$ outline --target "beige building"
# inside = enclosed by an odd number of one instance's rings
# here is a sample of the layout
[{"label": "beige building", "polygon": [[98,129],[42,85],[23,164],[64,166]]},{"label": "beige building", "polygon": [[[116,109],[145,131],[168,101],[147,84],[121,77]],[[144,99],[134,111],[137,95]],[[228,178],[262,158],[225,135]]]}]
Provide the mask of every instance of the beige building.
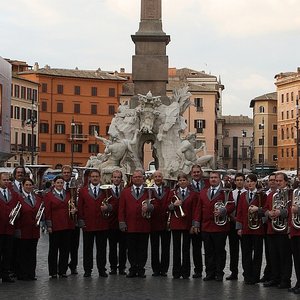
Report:
[{"label": "beige building", "polygon": [[253,128],[254,132],[253,137],[253,166],[256,172],[264,174],[272,172],[277,169],[277,131],[277,92],[272,92],[257,97],[251,100],[250,106],[253,110]]},{"label": "beige building", "polygon": [[299,125],[298,121],[299,113],[300,87],[300,67],[298,67],[297,72],[288,72],[277,74],[275,77],[277,89],[277,99],[278,114],[277,118],[278,126],[278,169],[293,170],[299,169],[299,150],[298,153],[298,165],[297,162],[297,136],[299,138],[299,134],[297,135],[297,125],[299,129]]}]

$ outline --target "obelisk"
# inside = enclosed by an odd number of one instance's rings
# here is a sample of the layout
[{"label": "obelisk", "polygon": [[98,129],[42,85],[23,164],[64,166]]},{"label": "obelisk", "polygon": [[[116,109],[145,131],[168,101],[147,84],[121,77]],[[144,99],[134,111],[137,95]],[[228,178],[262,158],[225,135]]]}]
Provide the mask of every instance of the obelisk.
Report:
[{"label": "obelisk", "polygon": [[[162,29],[162,22],[161,17],[162,13],[161,0],[141,0],[141,19],[139,25],[139,29],[134,35],[130,36],[135,44],[135,54],[132,58],[132,76],[134,84],[134,95],[141,94],[145,95],[149,91],[151,91],[153,96],[162,96],[162,102],[166,96],[166,85],[168,81],[168,57],[166,54],[166,47],[170,40],[170,36],[165,34]],[[134,100],[132,104],[136,103]]]}]

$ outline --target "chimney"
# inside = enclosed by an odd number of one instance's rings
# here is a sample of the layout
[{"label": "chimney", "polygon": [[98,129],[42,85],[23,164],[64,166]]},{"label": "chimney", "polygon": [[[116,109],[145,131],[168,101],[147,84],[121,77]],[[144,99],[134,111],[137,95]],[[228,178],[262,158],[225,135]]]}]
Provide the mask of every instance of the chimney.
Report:
[{"label": "chimney", "polygon": [[120,73],[125,73],[125,68],[120,68]]},{"label": "chimney", "polygon": [[35,62],[34,65],[34,71],[38,71],[39,70],[39,66],[38,62]]}]

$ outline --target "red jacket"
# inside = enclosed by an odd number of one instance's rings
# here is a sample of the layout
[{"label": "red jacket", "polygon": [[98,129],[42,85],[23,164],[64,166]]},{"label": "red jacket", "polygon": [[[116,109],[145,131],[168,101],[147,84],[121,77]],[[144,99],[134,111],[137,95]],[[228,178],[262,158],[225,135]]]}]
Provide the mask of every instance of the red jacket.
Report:
[{"label": "red jacket", "polygon": [[[242,229],[242,234],[245,235],[251,234],[254,235],[264,235],[265,233],[262,218],[264,216],[263,212],[262,207],[264,207],[266,199],[266,195],[264,194],[260,196],[260,200],[259,197],[258,193],[256,193],[254,198],[249,204],[249,201],[248,192],[245,192],[240,195],[236,221],[237,229]],[[258,214],[260,222],[260,227],[257,229],[250,229],[248,225],[248,210],[250,205],[254,205],[260,208],[261,211]]]},{"label": "red jacket", "polygon": [[64,198],[62,199],[56,193],[54,189],[47,193],[44,198],[45,210],[45,217],[47,226],[52,228],[53,232],[65,230],[74,229],[75,227],[74,222],[69,215],[69,211],[68,202],[70,199],[70,193],[64,191]]},{"label": "red jacket", "polygon": [[181,207],[185,215],[184,217],[181,217],[179,207],[174,207],[177,215],[177,218],[175,215],[174,211],[170,210],[169,209],[170,217],[170,229],[173,230],[188,230],[192,227],[193,223],[196,219],[196,210],[198,203],[198,193],[195,192],[189,189],[187,189],[187,194],[183,200],[179,188],[175,190],[171,190],[169,194],[168,203],[169,204],[174,201],[174,192],[176,193],[175,194],[179,199],[183,201],[182,205]]},{"label": "red jacket", "polygon": [[127,232],[131,233],[136,232],[145,233],[149,233],[151,229],[150,219],[144,218],[142,215],[142,202],[148,199],[148,193],[144,188],[137,199],[134,192],[133,186],[130,187],[126,188],[122,191],[119,204],[119,212],[118,217],[120,225],[125,223],[127,227]]},{"label": "red jacket", "polygon": [[[210,199],[210,188],[206,188],[202,190],[201,189],[200,193],[197,211],[198,216],[197,217],[201,224],[201,231],[206,232],[227,232],[231,229],[228,220],[225,225],[220,226],[215,223],[214,212],[214,207],[215,203],[220,202],[225,202],[225,191],[220,188],[214,195],[213,199]],[[233,200],[232,193],[229,194],[228,202],[225,207],[226,209],[226,215],[228,218],[233,211],[234,211],[235,205]]]},{"label": "red jacket", "polygon": [[112,196],[111,197],[108,202],[111,207],[110,216],[108,217],[109,229],[111,229],[115,230],[119,229],[118,215],[119,205],[120,196],[121,190],[119,192],[119,196],[117,197],[112,189],[109,189],[108,192],[108,197]]},{"label": "red jacket", "polygon": [[18,194],[11,190],[6,189],[8,197],[8,201],[6,202],[3,197],[2,193],[0,191],[0,234],[11,235],[15,234],[14,233],[14,226],[13,226],[9,224],[9,219],[10,221],[9,215],[13,208],[17,205],[18,201],[22,202],[21,201],[21,197]]},{"label": "red jacket", "polygon": [[101,210],[102,202],[106,197],[106,193],[102,191],[104,190],[99,190],[99,194],[95,199],[93,192],[90,187],[90,184],[80,189],[79,193],[78,202],[78,218],[79,226],[83,228],[83,231],[103,231],[109,229],[109,224],[108,219],[104,218]]},{"label": "red jacket", "polygon": [[27,198],[23,195],[21,202],[22,206],[19,217],[16,224],[16,228],[20,231],[20,238],[23,239],[36,239],[40,238],[40,227],[36,225],[36,216],[40,206],[42,202],[42,198],[37,195],[34,195],[34,201],[35,203],[33,207],[32,206],[29,202]]}]

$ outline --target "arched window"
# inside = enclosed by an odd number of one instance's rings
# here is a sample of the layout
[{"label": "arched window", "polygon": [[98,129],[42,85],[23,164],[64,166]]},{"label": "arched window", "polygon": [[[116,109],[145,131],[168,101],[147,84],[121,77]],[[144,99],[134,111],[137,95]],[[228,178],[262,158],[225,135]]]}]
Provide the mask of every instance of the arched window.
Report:
[{"label": "arched window", "polygon": [[281,138],[283,141],[284,137],[284,129],[282,127],[281,132]]},{"label": "arched window", "polygon": [[273,108],[273,113],[277,114],[277,107],[275,105]]},{"label": "arched window", "polygon": [[259,108],[259,112],[262,113],[264,113],[264,106],[260,106]]},{"label": "arched window", "polygon": [[286,138],[289,139],[289,128],[287,128],[286,131]]}]

